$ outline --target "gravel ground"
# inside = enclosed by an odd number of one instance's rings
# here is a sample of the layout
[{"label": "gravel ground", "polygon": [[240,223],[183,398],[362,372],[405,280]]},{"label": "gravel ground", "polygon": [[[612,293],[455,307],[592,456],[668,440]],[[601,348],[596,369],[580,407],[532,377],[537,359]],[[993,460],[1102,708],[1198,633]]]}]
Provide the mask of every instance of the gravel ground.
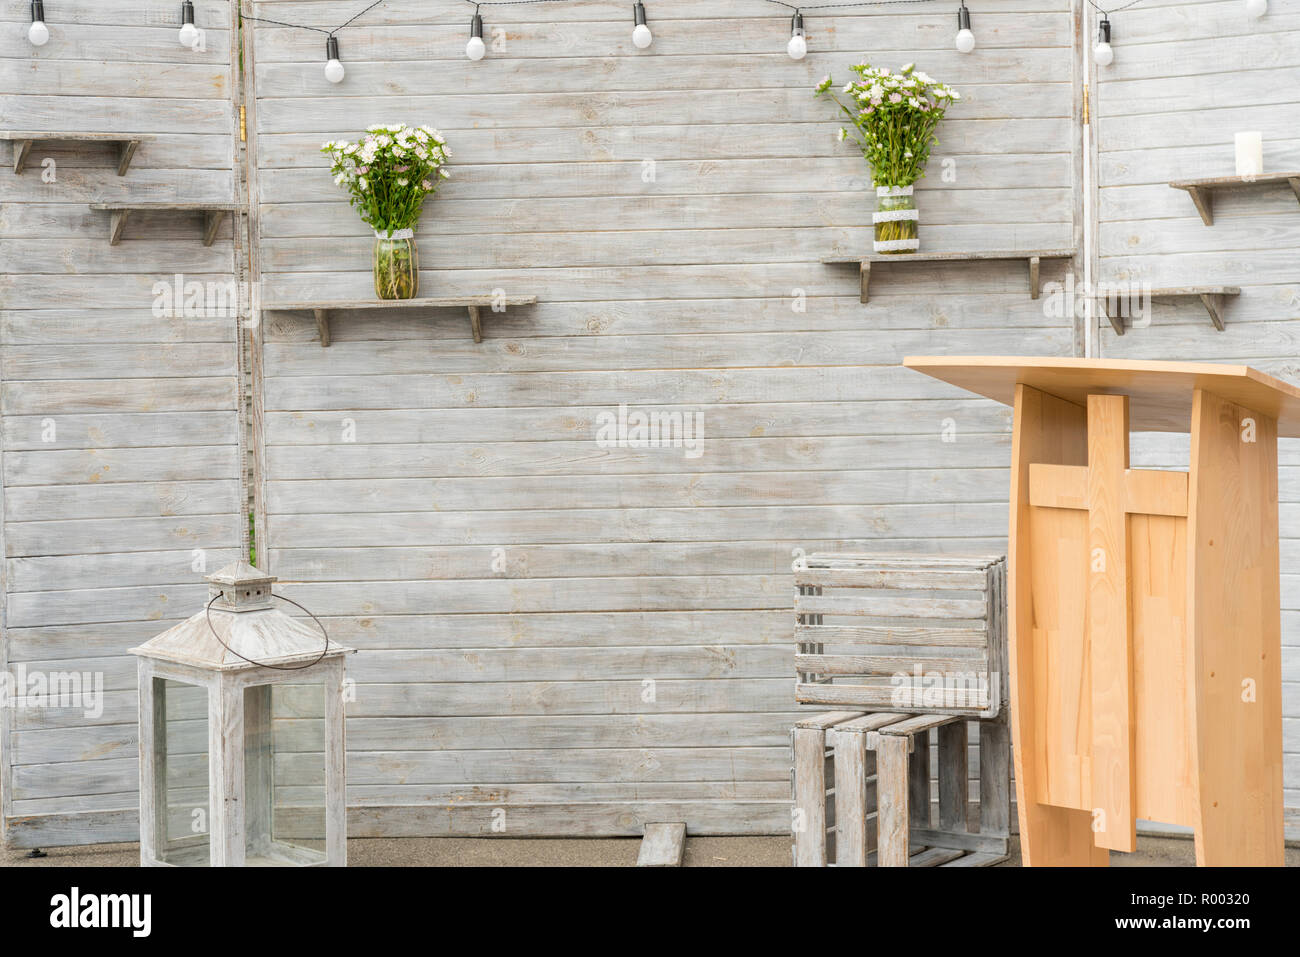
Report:
[{"label": "gravel ground", "polygon": [[[402,838],[398,839],[354,839],[349,842],[349,863],[355,866],[634,866],[638,854],[639,839]],[[790,839],[786,837],[692,837],[686,841],[685,866],[788,866],[790,862]],[[19,867],[42,866],[135,866],[138,862],[138,848],[135,843],[47,849],[48,858],[27,860],[25,851],[0,848],[0,865]],[[1191,840],[1141,837],[1138,851],[1131,855],[1112,853],[1111,860],[1114,866],[1194,866],[1194,849]],[[1286,865],[1300,867],[1300,847],[1287,847]],[[1020,864],[1018,842],[1013,837],[1011,858],[1004,866],[1016,866]]]}]

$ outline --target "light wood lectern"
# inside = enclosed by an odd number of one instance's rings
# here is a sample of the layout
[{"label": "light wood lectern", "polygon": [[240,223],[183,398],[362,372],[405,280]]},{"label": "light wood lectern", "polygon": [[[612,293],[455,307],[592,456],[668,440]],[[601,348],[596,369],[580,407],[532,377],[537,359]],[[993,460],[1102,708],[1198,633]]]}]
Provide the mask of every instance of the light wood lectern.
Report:
[{"label": "light wood lectern", "polygon": [[[1282,865],[1283,816],[1277,436],[1300,437],[1300,389],[1247,367],[1163,362],[1009,357],[912,357],[905,366],[1014,407],[1008,570],[1009,649],[1015,774],[1023,861],[1027,865],[1106,865],[1109,850],[1134,851],[1138,818],[1193,828],[1200,865]],[[1129,431],[1191,432],[1190,472],[1129,469]]]}]

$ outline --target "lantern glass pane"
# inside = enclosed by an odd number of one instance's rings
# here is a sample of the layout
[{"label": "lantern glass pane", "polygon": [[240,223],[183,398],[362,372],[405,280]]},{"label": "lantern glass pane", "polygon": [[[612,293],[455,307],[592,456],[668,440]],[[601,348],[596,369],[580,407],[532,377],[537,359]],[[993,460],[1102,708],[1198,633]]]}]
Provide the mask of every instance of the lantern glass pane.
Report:
[{"label": "lantern glass pane", "polygon": [[159,857],[163,862],[178,866],[207,866],[210,862],[209,742],[208,725],[209,710],[207,689],[173,680],[154,678],[155,695],[164,695],[165,719],[155,741],[157,770],[162,799],[155,802],[160,819]]},{"label": "lantern glass pane", "polygon": [[247,688],[245,695],[245,720],[246,862],[251,865],[262,864],[309,866],[326,862],[325,754],[326,750],[325,685],[317,683],[287,683]]}]

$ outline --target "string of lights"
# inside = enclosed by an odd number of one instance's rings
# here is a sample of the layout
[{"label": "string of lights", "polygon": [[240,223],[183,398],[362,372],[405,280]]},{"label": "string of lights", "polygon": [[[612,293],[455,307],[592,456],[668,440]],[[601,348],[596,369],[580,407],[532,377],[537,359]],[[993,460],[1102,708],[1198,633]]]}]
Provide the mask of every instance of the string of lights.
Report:
[{"label": "string of lights", "polygon": [[[804,59],[808,51],[803,18],[803,11],[814,11],[882,6],[904,3],[910,4],[932,2],[936,0],[841,0],[837,2],[800,5],[781,0],[766,0],[791,11],[791,36],[787,46],[787,55],[796,60]],[[482,40],[483,28],[482,8],[490,6],[504,7],[543,3],[567,2],[567,0],[463,0],[476,8],[471,23],[471,33],[466,49],[467,58],[480,61],[487,52]],[[654,39],[649,26],[644,2],[637,0],[633,6],[633,43],[639,49],[649,49]],[[963,0],[959,14],[959,35],[956,47],[963,53],[974,49],[974,38],[970,31],[969,14]]]},{"label": "string of lights", "polygon": [[[783,0],[765,0],[791,11],[791,34],[786,51],[792,59],[801,60],[807,55],[808,48],[804,25],[804,13],[846,9],[933,2],[937,0],[834,0],[830,2],[799,4]],[[325,76],[332,83],[342,82],[346,72],[341,60],[338,33],[387,1],[374,0],[343,23],[331,29],[244,14],[241,19],[321,33],[326,36],[326,57]],[[463,0],[474,7],[465,54],[472,61],[481,60],[487,54],[482,7],[503,7],[570,2],[566,0]],[[1112,15],[1135,6],[1144,0],[1133,0],[1108,10],[1093,0],[1086,0],[1100,15],[1097,43],[1093,47],[1093,60],[1100,66],[1108,66],[1114,60]],[[972,53],[976,44],[966,0],[961,0],[957,14],[958,28],[954,38],[955,49],[964,54]],[[179,42],[188,48],[200,46],[202,34],[195,23],[193,0],[182,0]],[[632,42],[637,49],[645,50],[653,44],[644,0],[634,0]],[[31,24],[27,35],[33,46],[44,46],[50,40],[43,0],[31,0]],[[1269,0],[1244,0],[1248,15],[1255,18],[1265,16]]]}]

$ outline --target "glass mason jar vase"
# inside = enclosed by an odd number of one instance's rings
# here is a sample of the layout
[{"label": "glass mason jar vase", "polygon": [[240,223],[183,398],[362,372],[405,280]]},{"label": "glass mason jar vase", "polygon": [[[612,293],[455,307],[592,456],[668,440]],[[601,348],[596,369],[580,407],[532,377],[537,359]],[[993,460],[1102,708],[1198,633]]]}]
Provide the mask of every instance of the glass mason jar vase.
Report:
[{"label": "glass mason jar vase", "polygon": [[398,300],[415,298],[418,290],[418,254],[412,228],[387,232],[375,231],[376,239],[373,252],[373,270],[375,291],[380,299]]},{"label": "glass mason jar vase", "polygon": [[919,248],[918,229],[918,215],[913,196],[913,186],[880,186],[876,188],[877,206],[873,215],[874,233],[873,251],[877,253],[895,254],[916,252]]}]

